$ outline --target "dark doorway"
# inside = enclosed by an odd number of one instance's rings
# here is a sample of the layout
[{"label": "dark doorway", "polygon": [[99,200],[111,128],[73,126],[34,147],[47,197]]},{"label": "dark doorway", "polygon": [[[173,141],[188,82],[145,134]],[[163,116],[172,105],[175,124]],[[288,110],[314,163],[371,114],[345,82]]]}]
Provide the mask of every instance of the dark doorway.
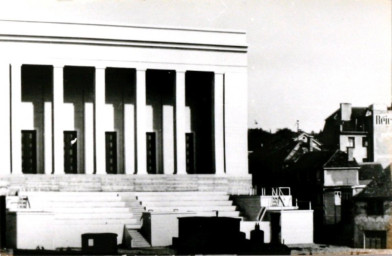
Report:
[{"label": "dark doorway", "polygon": [[36,164],[37,158],[37,154],[36,150],[37,144],[36,131],[34,130],[22,130],[22,172],[25,174],[36,174],[37,172],[37,168]]},{"label": "dark doorway", "polygon": [[195,166],[194,157],[194,152],[195,154],[194,146],[194,134],[192,133],[186,133],[186,169],[187,173],[194,173],[195,171],[194,164]]},{"label": "dark doorway", "polygon": [[386,231],[365,231],[365,243],[366,249],[372,248],[375,249],[385,249],[386,247]]},{"label": "dark doorway", "polygon": [[117,133],[115,132],[107,132],[105,133],[106,147],[106,172],[109,174],[117,174]]},{"label": "dark doorway", "polygon": [[156,133],[154,132],[149,132],[146,134],[147,136],[146,146],[147,150],[147,170],[148,174],[156,174],[157,168],[156,169],[157,164],[156,157],[157,159],[156,152]]},{"label": "dark doorway", "polygon": [[75,131],[64,131],[64,169],[65,173],[70,174],[76,174],[77,172],[77,132]]},{"label": "dark doorway", "polygon": [[273,211],[270,215],[271,233],[271,243],[278,244],[280,243],[281,239],[281,230],[280,217],[280,213],[273,213]]}]

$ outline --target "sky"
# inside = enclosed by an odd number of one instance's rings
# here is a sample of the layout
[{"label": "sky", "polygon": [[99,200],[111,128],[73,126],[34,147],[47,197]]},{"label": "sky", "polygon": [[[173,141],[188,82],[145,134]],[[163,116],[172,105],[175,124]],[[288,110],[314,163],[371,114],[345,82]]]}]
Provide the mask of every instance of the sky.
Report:
[{"label": "sky", "polygon": [[296,129],[296,121],[299,120],[300,129],[307,131],[318,131],[323,128],[325,118],[337,109],[342,102],[348,102],[356,106],[367,106],[374,103],[391,104],[392,67],[391,63],[392,31],[392,0],[157,0],[2,0],[0,4],[0,19],[18,19],[23,20],[122,24],[129,25],[154,25],[176,27],[187,27],[209,29],[229,29],[246,31],[249,48],[248,55],[248,128],[261,128],[274,131],[281,128]]}]

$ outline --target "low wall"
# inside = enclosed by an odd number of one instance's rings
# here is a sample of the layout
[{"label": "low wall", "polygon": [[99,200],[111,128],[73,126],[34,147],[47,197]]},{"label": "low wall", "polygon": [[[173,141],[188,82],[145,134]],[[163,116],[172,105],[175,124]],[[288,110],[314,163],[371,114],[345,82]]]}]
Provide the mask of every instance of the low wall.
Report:
[{"label": "low wall", "polygon": [[123,224],[97,224],[91,223],[87,220],[82,222],[77,219],[67,220],[57,220],[53,213],[43,211],[19,210],[16,212],[8,212],[6,218],[7,218],[6,231],[6,242],[8,248],[27,249],[36,249],[38,246],[43,247],[48,250],[54,250],[58,248],[63,248],[72,247],[81,248],[81,235],[85,233],[117,233],[117,241],[119,245],[122,241],[123,229]]},{"label": "low wall", "polygon": [[7,191],[8,194],[13,194],[19,191],[82,191],[127,192],[158,191],[213,191],[227,192],[228,194],[243,195],[247,195],[251,193],[252,187],[251,175],[241,176],[236,176],[196,175],[127,175],[123,174],[113,175],[88,175],[80,174],[74,175],[70,174],[64,175],[38,174],[33,175],[29,175],[9,176],[0,176],[0,191]]},{"label": "low wall", "polygon": [[169,213],[147,212],[143,212],[143,224],[141,232],[146,239],[152,246],[168,246],[172,245],[173,237],[178,237],[178,217],[194,216],[196,214],[191,212],[183,213]]},{"label": "low wall", "polygon": [[282,243],[287,244],[309,244],[313,243],[314,232],[313,225],[313,210],[287,210],[285,211],[281,211],[281,217],[280,221],[281,227],[281,239]]},{"label": "low wall", "polygon": [[54,216],[52,213],[40,211],[21,211],[17,212],[8,212],[6,216],[6,243],[8,248],[29,249],[35,249],[39,246],[51,250],[55,248],[53,239],[56,231],[56,229],[53,224],[54,222]]}]

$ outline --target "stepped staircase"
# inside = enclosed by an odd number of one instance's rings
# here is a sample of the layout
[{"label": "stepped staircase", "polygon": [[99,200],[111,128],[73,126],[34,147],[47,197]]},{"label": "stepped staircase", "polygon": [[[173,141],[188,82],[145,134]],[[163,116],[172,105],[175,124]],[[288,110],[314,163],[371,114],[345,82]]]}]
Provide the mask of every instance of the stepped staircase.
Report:
[{"label": "stepped staircase", "polygon": [[194,212],[196,216],[217,216],[232,217],[239,217],[239,213],[236,209],[226,192],[138,192],[136,195],[137,200],[141,202],[146,211],[159,212]]},{"label": "stepped staircase", "polygon": [[[161,212],[181,212],[194,213],[194,216],[214,216],[239,217],[240,213],[236,209],[226,192],[173,191],[171,192],[96,192],[90,191],[86,192],[20,191],[17,196],[7,198],[9,209],[17,210],[40,211],[47,212],[52,214],[55,222],[55,228],[67,233],[68,238],[61,242],[61,247],[69,247],[69,243],[81,247],[81,234],[86,233],[101,233],[106,232],[117,233],[118,237],[118,243],[131,248],[151,247],[150,245],[139,231],[142,225],[142,215],[144,211]],[[27,209],[17,209],[19,208],[29,208]]]}]

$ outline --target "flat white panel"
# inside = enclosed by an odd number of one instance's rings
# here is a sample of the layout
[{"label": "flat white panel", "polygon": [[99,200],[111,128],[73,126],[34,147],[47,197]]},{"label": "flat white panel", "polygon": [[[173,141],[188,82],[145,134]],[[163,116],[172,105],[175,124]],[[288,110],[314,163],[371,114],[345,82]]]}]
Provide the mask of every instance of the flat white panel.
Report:
[{"label": "flat white panel", "polygon": [[190,133],[191,131],[191,108],[189,107],[185,107],[185,131],[186,133]]},{"label": "flat white panel", "polygon": [[44,105],[44,158],[45,156],[44,163],[44,170],[46,174],[48,174],[52,173],[52,103],[50,102],[45,102]]},{"label": "flat white panel", "polygon": [[11,110],[12,120],[11,126],[12,138],[11,140],[12,144],[12,174],[17,175],[22,174],[21,151],[21,131],[23,115],[21,103],[21,64],[12,64],[12,79],[11,96],[12,94],[11,103],[12,108]]},{"label": "flat white panel", "polygon": [[[137,71],[136,80],[136,122],[137,154],[137,174],[143,175],[147,174],[146,161],[146,120],[146,116],[149,117],[146,113],[146,71],[142,69]],[[152,114],[150,119],[152,122]]]},{"label": "flat white panel", "polygon": [[96,164],[96,174],[106,174],[106,167],[105,144],[105,124],[107,121],[105,114],[105,82],[105,68],[96,68],[95,73],[95,98],[94,96],[95,110],[94,116],[95,124],[95,142]]},{"label": "flat white panel", "polygon": [[0,118],[1,122],[0,129],[0,161],[2,164],[2,168],[0,168],[0,175],[6,175],[11,173],[10,144],[10,67],[8,63],[1,63],[0,66]]},{"label": "flat white panel", "polygon": [[225,143],[226,165],[226,172],[228,175],[239,176],[248,174],[247,127],[247,76],[245,72],[243,73],[226,73],[225,76]]},{"label": "flat white panel", "polygon": [[105,127],[104,130],[107,131],[114,131],[114,106],[111,104],[105,104],[103,110],[104,108],[104,115],[105,119],[104,126]]},{"label": "flat white panel", "polygon": [[29,102],[25,102],[20,104],[21,117],[20,121],[21,129],[29,130],[33,130],[34,128],[34,108],[33,103]]},{"label": "flat white panel", "polygon": [[64,130],[75,130],[74,119],[75,114],[74,113],[74,105],[70,103],[64,103],[62,107],[63,108],[62,125],[62,126]]},{"label": "flat white panel", "polygon": [[154,131],[153,126],[153,113],[154,111],[153,106],[149,105],[146,105],[145,110],[146,108],[146,120],[145,118],[146,124],[146,128],[145,126],[146,132],[152,132]]},{"label": "flat white panel", "polygon": [[174,170],[174,110],[173,106],[164,105],[162,106],[163,116],[163,162],[164,174],[173,174]]},{"label": "flat white panel", "polygon": [[93,103],[85,103],[85,118],[84,122],[85,128],[85,151],[84,149],[85,155],[85,173],[88,174],[93,174],[94,170],[94,143],[93,122]]},{"label": "flat white panel", "polygon": [[224,74],[215,74],[214,85],[214,101],[213,99],[214,105],[214,140],[215,162],[215,174],[220,175],[224,174],[224,128],[223,124],[224,120],[224,94],[223,96],[224,88]]},{"label": "flat white panel", "polygon": [[135,172],[135,109],[134,105],[129,104],[125,104],[124,107],[124,143],[125,173],[128,174],[134,174]]}]

